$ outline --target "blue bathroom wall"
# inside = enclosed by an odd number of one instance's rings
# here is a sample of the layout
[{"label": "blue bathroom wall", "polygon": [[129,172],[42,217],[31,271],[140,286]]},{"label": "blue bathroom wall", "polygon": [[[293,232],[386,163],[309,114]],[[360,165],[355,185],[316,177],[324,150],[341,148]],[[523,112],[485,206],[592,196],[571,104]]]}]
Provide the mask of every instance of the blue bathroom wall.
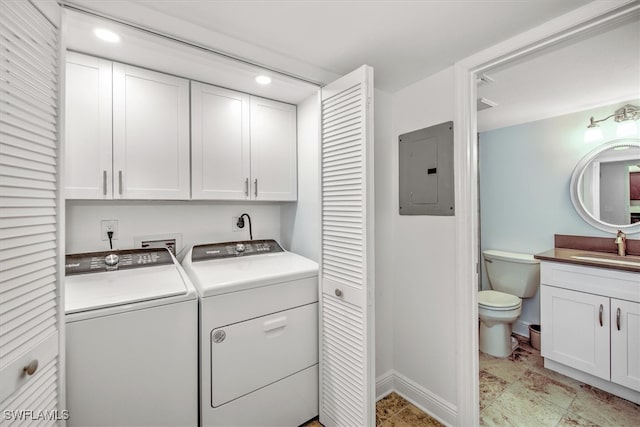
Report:
[{"label": "blue bathroom wall", "polygon": [[[480,133],[479,144],[481,250],[494,249],[534,254],[553,248],[555,234],[614,237],[609,233],[605,233],[587,224],[576,212],[571,202],[569,186],[574,167],[583,156],[604,142],[615,139],[615,123],[612,119],[602,124],[605,139],[596,143],[584,143],[584,132],[590,116],[605,117],[627,102],[620,102],[612,105]],[[533,298],[523,301],[523,311],[519,321],[514,326],[514,331],[526,335],[528,323],[539,324],[539,294]],[[482,289],[489,289],[483,265]],[[638,100],[629,102],[637,106]]]}]

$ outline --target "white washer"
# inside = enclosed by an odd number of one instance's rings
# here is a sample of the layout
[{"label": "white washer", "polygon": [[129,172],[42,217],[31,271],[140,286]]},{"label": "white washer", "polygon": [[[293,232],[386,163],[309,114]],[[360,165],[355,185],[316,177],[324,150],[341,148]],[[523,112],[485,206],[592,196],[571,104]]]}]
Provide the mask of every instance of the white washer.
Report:
[{"label": "white washer", "polygon": [[66,319],[66,386],[67,408],[70,412],[69,426],[198,426],[198,353],[198,336],[197,331],[198,307],[197,292],[172,254],[167,249],[147,250],[138,249],[66,255],[65,305]]},{"label": "white washer", "polygon": [[298,255],[284,251],[275,240],[257,240],[194,246],[185,257],[183,265],[201,295],[200,322],[201,422],[203,426],[297,426],[318,415],[318,267],[316,263]]}]

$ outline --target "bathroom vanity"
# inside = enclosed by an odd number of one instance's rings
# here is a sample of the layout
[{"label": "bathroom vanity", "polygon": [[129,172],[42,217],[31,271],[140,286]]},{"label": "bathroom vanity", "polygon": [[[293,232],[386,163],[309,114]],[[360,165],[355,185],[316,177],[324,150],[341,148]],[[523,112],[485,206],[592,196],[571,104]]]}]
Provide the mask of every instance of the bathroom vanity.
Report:
[{"label": "bathroom vanity", "polygon": [[541,261],[541,298],[542,354],[545,368],[558,372],[640,404],[640,257],[635,256],[619,257],[615,255],[592,251],[557,248],[535,256]]}]

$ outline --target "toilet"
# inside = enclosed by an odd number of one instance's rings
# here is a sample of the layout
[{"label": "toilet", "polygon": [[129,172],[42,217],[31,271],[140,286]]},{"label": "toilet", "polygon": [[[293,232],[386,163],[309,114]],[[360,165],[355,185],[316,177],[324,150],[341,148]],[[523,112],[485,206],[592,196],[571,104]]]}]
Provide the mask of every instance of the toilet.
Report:
[{"label": "toilet", "polygon": [[507,357],[512,353],[511,324],[516,321],[521,313],[522,298],[529,298],[534,296],[539,286],[539,261],[529,254],[515,253],[493,250],[484,250],[483,254],[487,276],[492,290],[486,290],[478,292],[478,304],[480,323],[480,351],[496,357]]}]

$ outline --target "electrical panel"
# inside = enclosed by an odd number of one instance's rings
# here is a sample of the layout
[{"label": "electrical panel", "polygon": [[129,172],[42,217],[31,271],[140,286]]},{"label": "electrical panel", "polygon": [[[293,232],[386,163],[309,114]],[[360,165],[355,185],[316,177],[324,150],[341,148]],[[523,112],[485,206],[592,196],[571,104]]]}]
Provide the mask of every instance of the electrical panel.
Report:
[{"label": "electrical panel", "polygon": [[399,215],[426,215],[451,216],[455,214],[454,205],[453,143],[453,122],[451,121],[426,128],[399,135]]}]

